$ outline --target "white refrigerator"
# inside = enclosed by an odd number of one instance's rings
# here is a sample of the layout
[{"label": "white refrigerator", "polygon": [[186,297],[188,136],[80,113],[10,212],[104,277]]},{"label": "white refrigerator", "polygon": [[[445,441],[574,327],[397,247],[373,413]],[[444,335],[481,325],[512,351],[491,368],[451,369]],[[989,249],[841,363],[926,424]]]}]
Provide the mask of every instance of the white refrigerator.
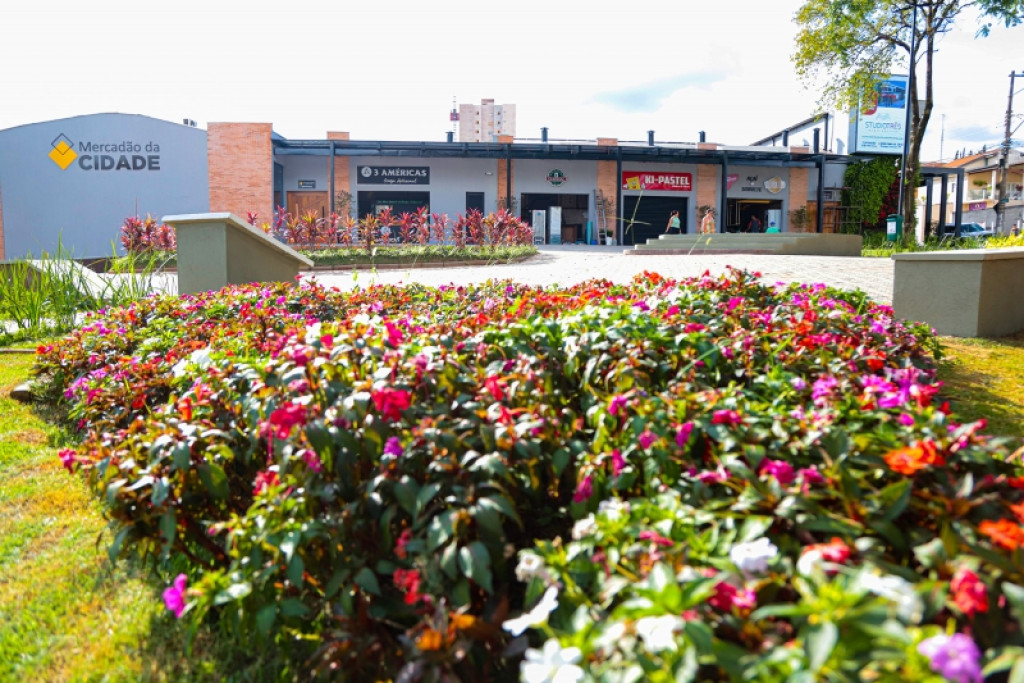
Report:
[{"label": "white refrigerator", "polygon": [[546,222],[546,210],[532,210],[532,220],[533,238],[534,244],[545,244]]},{"label": "white refrigerator", "polygon": [[562,207],[553,206],[548,209],[549,213],[549,227],[550,243],[555,244],[561,244]]}]

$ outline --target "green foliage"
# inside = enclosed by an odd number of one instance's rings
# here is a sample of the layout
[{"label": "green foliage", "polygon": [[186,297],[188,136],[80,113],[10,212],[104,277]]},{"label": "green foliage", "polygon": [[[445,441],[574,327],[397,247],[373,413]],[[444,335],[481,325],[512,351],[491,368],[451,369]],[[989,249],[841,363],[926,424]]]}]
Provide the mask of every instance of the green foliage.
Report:
[{"label": "green foliage", "polygon": [[318,266],[371,266],[393,264],[415,266],[424,264],[485,262],[490,263],[508,263],[527,258],[538,253],[534,245],[500,245],[490,246],[468,245],[461,247],[450,245],[411,245],[376,246],[368,256],[364,249],[352,247],[343,247],[312,249],[299,249],[300,253],[310,258]]},{"label": "green foliage", "polygon": [[844,177],[844,185],[842,203],[849,208],[849,218],[860,226],[876,226],[879,220],[879,213],[885,199],[897,177],[898,169],[894,157],[880,156],[867,162],[853,163],[847,166]]},{"label": "green foliage", "polygon": [[[494,282],[469,287],[375,287],[344,294],[309,283],[249,286],[180,298],[159,297],[98,316],[66,339],[40,350],[40,381],[82,426],[83,446],[60,456],[105,502],[114,542],[110,553],[189,559],[184,618],[217,625],[249,642],[277,644],[302,667],[347,680],[492,680],[512,677],[522,649],[545,640],[592,675],[654,680],[811,680],[819,673],[840,681],[862,671],[885,680],[921,680],[928,663],[914,646],[949,623],[972,631],[983,649],[1023,645],[1012,615],[1024,577],[1014,547],[1023,470],[998,443],[984,438],[981,423],[960,423],[939,401],[933,361],[939,347],[926,326],[896,320],[890,308],[822,286],[769,286],[736,272],[678,282],[648,273],[626,286],[596,280],[561,291]],[[968,568],[990,600],[982,611],[976,590],[965,597],[949,581]],[[750,545],[775,548],[763,565],[749,561]]]}]

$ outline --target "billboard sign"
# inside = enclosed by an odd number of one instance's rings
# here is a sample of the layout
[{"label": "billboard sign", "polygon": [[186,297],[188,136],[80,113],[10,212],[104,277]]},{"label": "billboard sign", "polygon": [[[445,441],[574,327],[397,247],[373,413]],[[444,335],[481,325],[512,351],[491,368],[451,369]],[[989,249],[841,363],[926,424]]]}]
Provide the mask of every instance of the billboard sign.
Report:
[{"label": "billboard sign", "polygon": [[909,95],[907,75],[892,75],[877,84],[872,92],[861,100],[859,108],[851,117],[851,127],[852,153],[864,153],[903,155],[904,145],[906,118]]}]

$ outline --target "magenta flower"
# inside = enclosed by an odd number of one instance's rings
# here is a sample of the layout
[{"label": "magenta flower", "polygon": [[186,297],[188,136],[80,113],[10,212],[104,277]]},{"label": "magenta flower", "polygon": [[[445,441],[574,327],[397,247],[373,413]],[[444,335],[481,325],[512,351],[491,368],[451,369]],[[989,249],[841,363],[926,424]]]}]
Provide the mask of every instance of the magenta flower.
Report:
[{"label": "magenta flower", "polygon": [[760,471],[763,474],[767,474],[774,478],[783,486],[787,486],[795,480],[796,475],[793,466],[786,461],[765,459],[761,464]]},{"label": "magenta flower", "polygon": [[179,574],[174,580],[173,584],[163,592],[163,598],[166,608],[174,613],[175,617],[180,619],[185,608],[186,604],[186,594],[187,578],[185,574]]},{"label": "magenta flower", "polygon": [[743,303],[743,298],[739,297],[732,297],[728,300],[727,307],[727,311],[730,312],[734,311],[735,309]]},{"label": "magenta flower", "polygon": [[658,546],[665,547],[670,547],[674,545],[673,541],[661,535],[657,531],[651,530],[643,530],[638,535],[638,539],[650,541]]},{"label": "magenta flower", "polygon": [[302,449],[299,454],[309,469],[316,473],[320,473],[322,469],[322,463],[317,453],[309,449]]},{"label": "magenta flower", "polygon": [[808,468],[802,468],[797,472],[797,476],[801,478],[805,484],[818,484],[826,482],[824,476],[818,471],[816,465]]},{"label": "magenta flower", "polygon": [[579,483],[573,497],[573,502],[580,503],[586,501],[593,495],[593,489],[592,476],[588,473]]},{"label": "magenta flower", "polygon": [[618,477],[620,473],[625,466],[626,462],[624,457],[619,449],[614,449],[611,454],[612,470],[613,477]]},{"label": "magenta flower", "polygon": [[676,435],[676,443],[681,449],[687,442],[693,429],[693,422],[687,422],[680,427]]},{"label": "magenta flower", "polygon": [[915,421],[913,416],[908,413],[901,413],[898,419],[899,423],[904,426],[910,426],[914,425]]},{"label": "magenta flower", "polygon": [[402,456],[404,451],[399,438],[394,436],[387,438],[383,451],[383,455],[394,457],[396,458]]},{"label": "magenta flower", "polygon": [[951,635],[941,634],[922,641],[917,648],[920,653],[929,659],[929,665],[932,670],[949,680],[959,683],[982,683],[980,659],[981,654],[977,646],[969,636],[958,632]]},{"label": "magenta flower", "polygon": [[652,433],[648,429],[639,435],[638,440],[641,447],[646,450],[657,440],[657,436]]},{"label": "magenta flower", "polygon": [[721,424],[732,425],[740,423],[742,419],[738,412],[731,410],[719,410],[713,412],[712,419],[712,424]]},{"label": "magenta flower", "polygon": [[289,436],[294,426],[303,424],[306,419],[306,407],[290,402],[273,411],[270,416],[268,423],[271,428],[270,432],[272,437],[280,439],[287,439]]},{"label": "magenta flower", "polygon": [[389,421],[395,421],[400,419],[402,412],[411,406],[411,394],[407,391],[385,387],[385,388],[371,392],[371,397],[377,410],[382,414],[383,418]]},{"label": "magenta flower", "polygon": [[78,461],[76,451],[73,449],[63,449],[58,452],[58,456],[61,460],[62,464],[70,473],[74,473],[75,466]]},{"label": "magenta flower", "polygon": [[616,395],[611,400],[609,407],[609,413],[613,416],[618,416],[620,410],[624,410],[628,403],[628,399],[622,395]]},{"label": "magenta flower", "polygon": [[727,472],[723,467],[719,466],[720,467],[713,471],[704,471],[695,475],[695,478],[703,484],[708,485],[725,482],[729,477]]}]

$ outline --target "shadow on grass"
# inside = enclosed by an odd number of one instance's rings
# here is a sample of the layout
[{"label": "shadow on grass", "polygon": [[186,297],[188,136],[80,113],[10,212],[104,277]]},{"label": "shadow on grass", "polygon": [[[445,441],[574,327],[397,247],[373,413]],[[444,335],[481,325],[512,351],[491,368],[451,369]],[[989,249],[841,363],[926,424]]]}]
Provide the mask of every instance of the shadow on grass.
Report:
[{"label": "shadow on grass", "polygon": [[987,434],[1010,437],[1018,448],[1024,441],[1024,332],[997,339],[976,339],[942,338],[942,344],[946,356],[938,363],[938,377],[944,384],[939,400],[948,400],[952,409],[963,421],[973,421],[983,418],[988,421]]}]

